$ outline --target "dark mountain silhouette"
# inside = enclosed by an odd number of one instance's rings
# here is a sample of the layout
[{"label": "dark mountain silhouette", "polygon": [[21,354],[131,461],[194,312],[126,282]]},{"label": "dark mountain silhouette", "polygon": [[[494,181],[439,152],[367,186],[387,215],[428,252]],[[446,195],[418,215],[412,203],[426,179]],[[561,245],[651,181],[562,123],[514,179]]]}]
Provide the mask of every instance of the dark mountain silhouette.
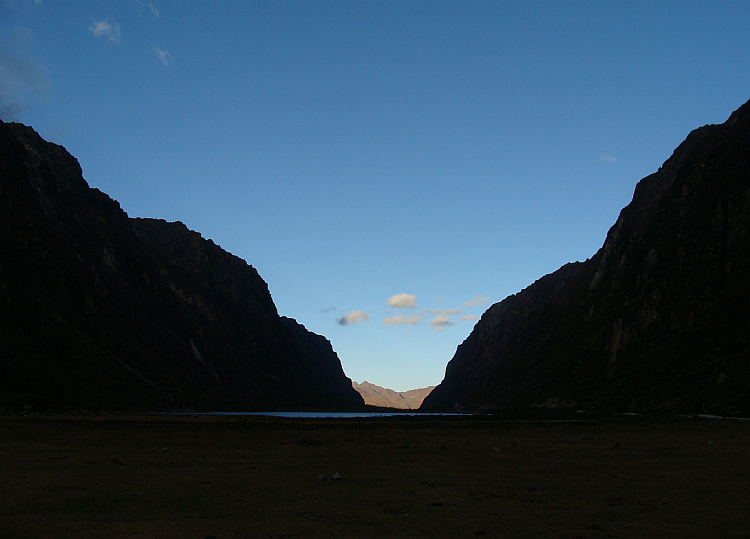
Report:
[{"label": "dark mountain silhouette", "polygon": [[182,224],[150,219],[130,219],[117,202],[85,183],[78,162],[60,146],[45,141],[28,126],[0,122],[0,408],[148,410],[191,409],[201,410],[358,409],[365,405],[352,386],[327,340],[278,315],[267,286],[254,268]]},{"label": "dark mountain silhouette", "polygon": [[750,356],[747,348],[750,331],[750,102],[738,109],[723,125],[710,125],[694,130],[657,172],[639,181],[631,203],[624,208],[601,249],[587,262],[568,264],[487,310],[447,365],[444,381],[425,399],[421,409],[483,409],[545,407],[572,407],[592,410],[706,412],[726,414],[750,412]]}]

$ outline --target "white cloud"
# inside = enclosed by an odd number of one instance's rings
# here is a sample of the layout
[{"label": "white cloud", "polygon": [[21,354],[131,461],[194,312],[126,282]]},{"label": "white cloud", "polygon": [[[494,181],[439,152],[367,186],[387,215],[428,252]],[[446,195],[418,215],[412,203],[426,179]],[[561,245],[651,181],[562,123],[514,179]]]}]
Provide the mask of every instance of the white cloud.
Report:
[{"label": "white cloud", "polygon": [[114,24],[106,20],[93,21],[93,22],[89,29],[96,37],[106,37],[109,41],[120,44],[121,39],[121,28],[119,24]]},{"label": "white cloud", "polygon": [[467,314],[469,315],[464,315],[459,318],[462,320],[464,320],[475,321],[479,319],[476,315],[472,314]]},{"label": "white cloud", "polygon": [[489,297],[484,295],[477,294],[472,300],[464,301],[463,306],[468,308],[473,307],[482,306],[486,305],[489,301]]},{"label": "white cloud", "polygon": [[450,316],[456,315],[462,312],[460,309],[434,309],[426,312],[437,315],[436,317],[430,320],[429,324],[433,330],[442,331],[447,326],[452,326],[456,323],[450,320]]},{"label": "white cloud", "polygon": [[157,8],[152,3],[148,3],[148,7],[154,18],[159,18],[159,12]]},{"label": "white cloud", "polygon": [[158,58],[162,62],[164,66],[169,66],[173,58],[171,54],[167,51],[154,46]]},{"label": "white cloud", "polygon": [[411,325],[419,323],[422,319],[421,315],[416,315],[409,317],[400,314],[396,316],[383,319],[383,325],[403,325],[401,324]]},{"label": "white cloud", "polygon": [[615,157],[606,155],[602,155],[599,157],[599,161],[604,162],[611,163],[615,163],[619,162],[619,159]]},{"label": "white cloud", "polygon": [[427,311],[431,314],[447,316],[449,316],[462,313],[461,312],[461,310],[457,309],[434,309]]},{"label": "white cloud", "polygon": [[347,313],[341,318],[337,319],[337,323],[342,326],[359,323],[363,323],[368,321],[369,317],[367,313],[363,311],[359,310],[354,310],[348,313]]},{"label": "white cloud", "polygon": [[386,303],[389,307],[398,308],[417,308],[416,296],[412,294],[398,293],[388,299]]},{"label": "white cloud", "polygon": [[445,327],[455,325],[455,323],[450,320],[447,315],[443,314],[439,314],[436,318],[431,319],[429,324],[433,329],[440,330]]}]

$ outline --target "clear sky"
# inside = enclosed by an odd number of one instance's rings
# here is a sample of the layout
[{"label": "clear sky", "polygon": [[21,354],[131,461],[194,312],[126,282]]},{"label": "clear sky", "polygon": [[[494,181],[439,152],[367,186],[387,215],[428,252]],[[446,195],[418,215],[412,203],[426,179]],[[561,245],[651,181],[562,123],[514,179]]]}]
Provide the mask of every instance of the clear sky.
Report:
[{"label": "clear sky", "polygon": [[750,97],[750,1],[644,2],[319,1],[114,1],[0,0],[0,119],[30,124],[46,139],[64,145],[80,162],[87,182],[118,200],[128,215],[178,220],[255,266],[268,285],[278,310],[330,339],[349,377],[401,391],[440,383],[446,365],[486,308],[566,263],[593,256],[641,178],[657,170],[692,128],[722,122]]}]

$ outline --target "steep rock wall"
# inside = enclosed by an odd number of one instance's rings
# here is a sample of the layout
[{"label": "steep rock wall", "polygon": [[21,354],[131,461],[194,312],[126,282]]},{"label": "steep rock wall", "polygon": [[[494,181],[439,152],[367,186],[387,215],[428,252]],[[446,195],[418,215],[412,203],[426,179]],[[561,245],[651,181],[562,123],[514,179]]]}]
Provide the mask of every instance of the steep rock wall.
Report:
[{"label": "steep rock wall", "polygon": [[[85,183],[78,162],[60,146],[46,142],[27,126],[0,123],[0,384],[0,408],[152,410],[177,409],[226,410],[262,410],[328,408],[358,404],[342,397],[341,388],[350,384],[335,358],[299,348],[299,338],[278,315],[267,286],[253,267],[181,224],[149,219],[130,219],[114,200]],[[329,376],[320,378],[320,365]]]},{"label": "steep rock wall", "polygon": [[745,104],[722,125],[705,126],[692,132],[657,172],[638,182],[632,201],[621,213],[601,249],[588,261],[566,266],[488,309],[448,365],[444,380],[423,403],[422,409],[561,407],[627,411],[655,410],[742,413],[750,412],[750,362],[748,348],[750,320],[750,104]]}]

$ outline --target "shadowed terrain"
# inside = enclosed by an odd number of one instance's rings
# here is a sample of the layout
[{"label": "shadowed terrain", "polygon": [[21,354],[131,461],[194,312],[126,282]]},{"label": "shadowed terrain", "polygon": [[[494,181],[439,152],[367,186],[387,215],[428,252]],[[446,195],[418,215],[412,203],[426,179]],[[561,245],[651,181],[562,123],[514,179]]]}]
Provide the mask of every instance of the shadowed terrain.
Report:
[{"label": "shadowed terrain", "polygon": [[750,479],[750,422],[689,419],[627,418],[571,422],[512,421],[489,417],[410,417],[339,420],[191,417],[15,417],[0,417],[0,508],[0,536],[5,538],[80,537],[226,538],[247,537],[515,537],[596,538],[749,537],[750,514],[747,510]]}]

